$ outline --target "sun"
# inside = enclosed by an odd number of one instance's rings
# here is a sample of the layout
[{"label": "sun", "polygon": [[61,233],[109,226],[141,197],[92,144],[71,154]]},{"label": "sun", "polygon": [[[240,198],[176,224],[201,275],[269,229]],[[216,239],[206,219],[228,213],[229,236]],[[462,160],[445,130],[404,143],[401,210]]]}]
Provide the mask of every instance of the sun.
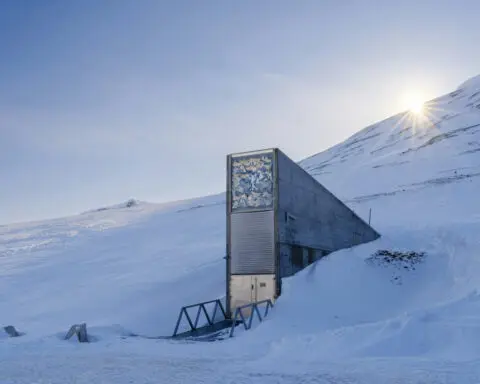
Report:
[{"label": "sun", "polygon": [[406,107],[412,114],[419,115],[423,115],[424,111],[424,101],[425,99],[420,91],[410,91],[404,95],[404,103]]},{"label": "sun", "polygon": [[399,125],[403,125],[407,126],[414,132],[419,132],[428,130],[437,126],[434,124],[435,116],[441,110],[434,101],[430,100],[429,92],[425,92],[419,87],[413,87],[411,88],[407,88],[408,92],[403,92],[399,98],[397,106],[402,112],[397,124],[395,124],[395,128]]},{"label": "sun", "polygon": [[419,115],[423,114],[424,104],[422,101],[418,100],[412,100],[410,104],[409,105],[409,110],[413,113]]}]

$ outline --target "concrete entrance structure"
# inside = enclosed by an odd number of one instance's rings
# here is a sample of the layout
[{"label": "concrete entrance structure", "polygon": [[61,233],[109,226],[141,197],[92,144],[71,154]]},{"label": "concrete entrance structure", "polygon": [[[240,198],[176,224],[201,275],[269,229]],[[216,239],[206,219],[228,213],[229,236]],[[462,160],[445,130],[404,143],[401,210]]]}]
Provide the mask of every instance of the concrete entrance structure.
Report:
[{"label": "concrete entrance structure", "polygon": [[238,306],[267,299],[275,300],[281,293],[281,278],[292,275],[330,252],[375,240],[380,236],[377,232],[297,164],[278,149],[274,148],[258,151],[227,155],[227,296],[226,305],[227,317],[231,317],[232,311]]}]

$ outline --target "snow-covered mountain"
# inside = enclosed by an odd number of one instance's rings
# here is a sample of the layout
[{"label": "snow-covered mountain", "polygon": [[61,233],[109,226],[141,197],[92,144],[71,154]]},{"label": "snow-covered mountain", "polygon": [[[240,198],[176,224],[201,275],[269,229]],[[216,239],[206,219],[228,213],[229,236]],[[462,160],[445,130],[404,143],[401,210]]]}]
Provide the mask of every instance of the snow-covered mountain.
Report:
[{"label": "snow-covered mountain", "polygon": [[425,103],[425,116],[419,116],[409,112],[404,112],[362,130],[344,142],[303,161],[303,167],[344,198],[357,201],[414,190],[432,185],[445,184],[480,175],[479,160],[480,148],[480,76],[471,79],[463,84],[455,91]]},{"label": "snow-covered mountain", "polygon": [[[233,339],[217,343],[189,344],[121,337],[130,333],[152,336],[171,334],[178,311],[182,305],[223,296],[225,288],[225,200],[223,194],[163,205],[136,202],[92,211],[70,218],[0,227],[0,325],[14,324],[27,335],[12,340],[0,335],[0,383],[61,382],[186,382],[323,382],[328,383],[447,382],[463,383],[478,382],[480,353],[480,236],[480,76],[467,81],[455,91],[426,103],[426,119],[406,111],[366,128],[332,148],[302,161],[301,165],[366,220],[371,209],[373,226],[383,235],[378,241],[335,253],[285,281],[283,293],[267,321]],[[425,258],[413,269],[403,264],[365,262],[378,250],[425,252]],[[58,338],[71,324],[85,321],[98,341],[87,346],[64,342]]]}]

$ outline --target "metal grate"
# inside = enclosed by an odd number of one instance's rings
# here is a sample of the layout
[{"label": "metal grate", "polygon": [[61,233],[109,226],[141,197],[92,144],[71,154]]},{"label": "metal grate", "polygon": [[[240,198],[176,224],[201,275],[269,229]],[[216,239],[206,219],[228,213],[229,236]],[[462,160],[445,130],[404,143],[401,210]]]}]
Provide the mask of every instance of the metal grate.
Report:
[{"label": "metal grate", "polygon": [[275,273],[274,240],[274,211],[260,211],[254,212],[233,214],[230,216],[231,224],[231,274],[271,274]]}]

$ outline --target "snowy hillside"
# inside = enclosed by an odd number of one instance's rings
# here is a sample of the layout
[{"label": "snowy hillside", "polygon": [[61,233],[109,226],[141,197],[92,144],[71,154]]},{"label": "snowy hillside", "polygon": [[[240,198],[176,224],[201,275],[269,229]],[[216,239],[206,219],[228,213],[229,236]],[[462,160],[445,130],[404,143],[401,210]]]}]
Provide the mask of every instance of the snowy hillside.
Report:
[{"label": "snowy hillside", "polygon": [[[130,333],[152,336],[170,335],[180,306],[225,295],[225,206],[223,194],[195,200],[162,205],[142,203],[115,206],[64,219],[0,227],[0,325],[14,324],[27,335],[11,340],[0,333],[0,383],[136,382],[309,382],[342,383],[429,382],[478,383],[480,375],[480,236],[480,76],[463,83],[458,90],[426,103],[427,119],[405,112],[364,129],[341,144],[302,161],[301,165],[366,220],[372,209],[372,224],[383,236],[378,241],[333,254],[285,281],[282,295],[267,322],[224,342],[187,344],[177,342],[126,337]],[[415,266],[394,263],[366,262],[377,250],[425,252],[425,257]],[[85,321],[98,341],[87,346],[63,341],[58,338],[71,324]]]},{"label": "snowy hillside", "polygon": [[480,77],[476,77],[463,84],[455,91],[426,103],[425,116],[418,116],[409,112],[399,114],[362,130],[344,142],[328,150],[303,161],[303,167],[345,199],[353,201],[365,201],[377,197],[412,191],[431,186],[451,183],[480,175]]},{"label": "snowy hillside", "polygon": [[[68,324],[83,321],[105,325],[120,324],[129,328],[131,332],[144,333],[153,336],[171,333],[176,314],[184,301],[207,299],[221,295],[224,290],[222,280],[224,248],[223,228],[219,224],[225,211],[223,198],[215,196],[201,200],[158,205],[143,203],[128,208],[123,203],[117,206],[90,212],[74,217],[30,224],[0,227],[0,311],[2,322],[20,325],[27,322],[29,328],[42,332],[60,332]],[[199,291],[189,284],[193,272],[197,279],[204,275],[217,277],[212,280],[204,279]],[[196,228],[200,226],[211,235],[207,237]],[[186,296],[178,290],[181,285]],[[172,283],[176,294],[172,295]],[[208,220],[202,221],[206,213]],[[165,304],[169,310],[165,313]]]}]

